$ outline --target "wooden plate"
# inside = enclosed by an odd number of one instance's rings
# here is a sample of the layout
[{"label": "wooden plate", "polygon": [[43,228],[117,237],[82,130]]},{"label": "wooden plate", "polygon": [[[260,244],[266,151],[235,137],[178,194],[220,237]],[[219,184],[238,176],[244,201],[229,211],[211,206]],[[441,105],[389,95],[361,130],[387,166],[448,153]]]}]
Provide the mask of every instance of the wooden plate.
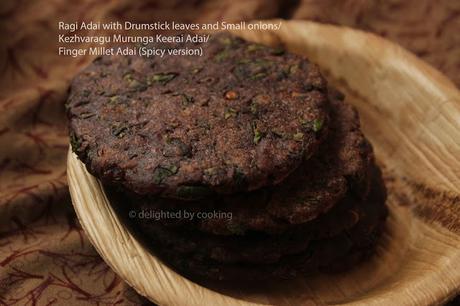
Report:
[{"label": "wooden plate", "polygon": [[460,292],[460,93],[446,77],[398,46],[377,36],[356,30],[301,21],[283,22],[281,30],[260,32],[241,31],[236,33],[250,40],[268,44],[282,44],[292,51],[306,55],[319,64],[329,79],[347,94],[349,101],[357,107],[360,113],[364,131],[374,145],[378,161],[384,169],[389,195],[388,205],[391,211],[384,236],[373,258],[349,272],[338,275],[311,275],[299,280],[258,283],[253,288],[212,284],[203,287],[178,275],[146,250],[125,228],[109,204],[98,181],[88,173],[82,163],[69,150],[68,161],[68,179],[74,206],[84,230],[100,254],[113,269],[141,294],[161,305],[246,305],[253,304],[300,305],[331,304],[375,305],[419,305],[442,303]]}]

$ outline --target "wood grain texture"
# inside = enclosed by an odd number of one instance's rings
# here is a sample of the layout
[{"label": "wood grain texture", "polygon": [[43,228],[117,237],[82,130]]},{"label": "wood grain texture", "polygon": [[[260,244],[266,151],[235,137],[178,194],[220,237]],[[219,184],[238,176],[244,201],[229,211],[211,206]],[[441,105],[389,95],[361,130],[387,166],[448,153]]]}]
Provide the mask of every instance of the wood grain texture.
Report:
[{"label": "wood grain texture", "polygon": [[345,273],[333,275],[310,275],[298,280],[258,283],[251,288],[216,284],[198,285],[176,274],[143,248],[124,227],[110,206],[98,181],[86,172],[84,165],[70,151],[68,157],[68,180],[75,209],[85,231],[100,254],[112,268],[141,294],[161,305],[248,305],[252,303],[274,305],[313,305],[336,304],[359,305],[429,305],[442,303],[460,291],[460,176],[460,93],[446,77],[398,46],[376,36],[355,30],[300,21],[284,22],[281,30],[276,32],[237,32],[247,39],[271,45],[282,44],[293,52],[305,54],[320,65],[330,81],[346,93],[349,101],[357,107],[360,113],[364,132],[373,144],[379,162],[383,167],[389,192],[388,204],[391,211],[384,235],[377,249],[377,254],[368,261]]}]

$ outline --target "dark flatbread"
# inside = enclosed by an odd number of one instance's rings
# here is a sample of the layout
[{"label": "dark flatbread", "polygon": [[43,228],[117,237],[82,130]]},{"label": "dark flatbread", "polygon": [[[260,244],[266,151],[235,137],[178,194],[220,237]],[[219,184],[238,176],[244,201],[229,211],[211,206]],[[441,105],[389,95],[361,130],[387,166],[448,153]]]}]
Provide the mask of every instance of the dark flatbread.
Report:
[{"label": "dark flatbread", "polygon": [[326,108],[326,83],[316,66],[303,57],[279,50],[250,43],[224,33],[213,36],[208,43],[169,45],[155,47],[203,47],[204,56],[167,56],[161,59],[136,56],[105,56],[97,59],[73,80],[67,105],[72,148],[90,172],[107,184],[113,184],[139,194],[159,195],[168,198],[190,199],[206,198],[214,194],[226,194],[253,190],[280,183],[304,161],[314,154],[327,131],[328,115]]},{"label": "dark flatbread", "polygon": [[[359,203],[355,203],[356,199],[352,197],[346,197],[343,201],[347,202],[338,205],[329,212],[316,219],[301,226],[297,226],[278,235],[274,235],[258,232],[248,232],[243,235],[237,235],[223,236],[200,232],[196,229],[187,225],[177,226],[168,226],[158,220],[144,216],[153,216],[153,212],[147,209],[142,212],[143,218],[132,220],[133,226],[145,242],[154,245],[157,240],[166,247],[179,253],[187,254],[202,253],[219,262],[239,262],[272,263],[278,261],[281,256],[300,252],[307,248],[311,240],[330,237],[354,226],[364,214],[362,206],[367,204],[365,200]],[[112,204],[121,207],[121,214],[128,215],[130,211],[126,211],[126,207],[130,207],[129,199],[116,192],[107,190]],[[135,210],[137,216],[141,215],[141,211]]]},{"label": "dark flatbread", "polygon": [[197,277],[222,281],[245,281],[271,279],[289,279],[303,274],[320,270],[330,271],[345,270],[358,262],[349,259],[354,259],[361,260],[373,253],[373,248],[381,232],[382,224],[377,224],[375,228],[365,236],[354,238],[352,237],[353,233],[345,233],[328,239],[313,241],[307,249],[307,250],[299,254],[284,256],[281,260],[274,264],[224,264],[204,258],[199,259],[181,256],[179,253],[169,252],[169,250],[159,253],[160,257],[168,264],[182,273],[193,278]]},{"label": "dark flatbread", "polygon": [[220,263],[203,256],[185,256],[169,248],[164,248],[159,244],[154,248],[155,253],[159,255],[170,265],[190,277],[202,277],[208,279],[231,281],[238,280],[260,280],[272,278],[292,278],[305,273],[319,270],[328,271],[339,271],[348,269],[358,262],[370,256],[384,227],[384,223],[388,213],[385,203],[386,199],[386,191],[379,169],[373,169],[375,179],[367,203],[362,220],[350,230],[346,230],[340,234],[331,238],[312,241],[306,250],[297,254],[284,256],[277,262],[273,264],[252,264],[248,263],[230,264]]},{"label": "dark flatbread", "polygon": [[[301,253],[310,248],[312,242],[339,235],[353,227],[354,236],[361,237],[367,236],[369,230],[375,226],[385,214],[386,209],[384,205],[386,197],[386,192],[378,168],[373,167],[373,175],[372,190],[368,197],[361,202],[354,203],[352,198],[348,198],[346,203],[339,205],[328,213],[313,221],[302,229],[275,236],[265,235],[258,233],[248,233],[242,236],[218,236],[210,234],[200,233],[193,229],[187,228],[167,228],[160,222],[149,219],[131,219],[133,229],[139,237],[155,250],[159,247],[187,258],[198,258],[212,260],[219,263],[243,263],[270,264],[278,262],[285,255]],[[109,196],[113,205],[121,209],[122,214],[127,214],[126,207],[130,207],[126,196],[109,190]]]},{"label": "dark flatbread", "polygon": [[274,234],[279,234],[299,227],[325,213],[335,205],[340,205],[343,198],[348,193],[359,201],[367,196],[369,189],[369,173],[373,159],[372,148],[360,130],[359,118],[357,112],[343,100],[343,96],[330,88],[330,102],[331,116],[330,131],[328,137],[323,143],[318,153],[277,186],[257,190],[252,192],[229,195],[210,200],[192,201],[185,201],[166,199],[155,197],[137,197],[132,195],[136,200],[132,201],[135,208],[141,210],[165,211],[174,212],[186,210],[194,213],[215,211],[232,214],[231,220],[219,217],[196,220],[191,223],[187,220],[175,219],[161,220],[166,225],[179,225],[199,229],[204,232],[220,235],[241,235],[248,231],[256,231]]}]

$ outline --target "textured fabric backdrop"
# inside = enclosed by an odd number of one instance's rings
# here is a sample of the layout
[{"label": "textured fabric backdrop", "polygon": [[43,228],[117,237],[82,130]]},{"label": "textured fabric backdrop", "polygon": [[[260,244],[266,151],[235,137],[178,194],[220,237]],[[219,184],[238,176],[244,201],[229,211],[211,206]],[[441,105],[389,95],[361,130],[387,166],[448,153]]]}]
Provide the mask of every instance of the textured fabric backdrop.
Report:
[{"label": "textured fabric backdrop", "polygon": [[88,57],[75,59],[57,56],[57,21],[124,20],[147,22],[162,20],[200,22],[221,20],[234,21],[277,17],[303,19],[351,26],[378,33],[401,44],[446,74],[460,87],[460,1],[403,0],[381,1],[348,0],[344,1],[318,0],[289,1],[277,0],[228,0],[220,1],[206,0],[184,1],[177,0],[137,1],[109,1],[81,0],[77,1],[49,0],[2,0],[0,6],[0,68],[1,72],[0,91],[0,305],[94,305],[131,305],[148,304],[147,300],[139,296],[120,279],[104,262],[93,248],[79,225],[70,203],[66,178],[66,153],[68,145],[64,107],[69,82],[76,73],[92,60]]}]

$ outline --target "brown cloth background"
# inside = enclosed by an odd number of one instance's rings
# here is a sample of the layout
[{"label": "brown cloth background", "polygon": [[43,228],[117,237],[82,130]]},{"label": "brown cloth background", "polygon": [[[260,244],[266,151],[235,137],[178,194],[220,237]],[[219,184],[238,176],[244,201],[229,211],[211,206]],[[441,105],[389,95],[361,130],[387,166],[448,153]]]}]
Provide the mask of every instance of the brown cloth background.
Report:
[{"label": "brown cloth background", "polygon": [[402,0],[349,0],[343,1],[321,0],[286,1],[280,0],[196,0],[192,1],[168,0],[137,1],[55,0],[2,0],[0,6],[0,68],[1,72],[0,91],[0,305],[119,305],[149,304],[147,300],[139,296],[120,279],[102,260],[91,245],[78,223],[70,202],[66,178],[66,153],[68,145],[64,107],[69,82],[76,73],[92,60],[88,57],[78,59],[57,56],[57,21],[124,20],[147,22],[164,20],[188,22],[235,21],[278,17],[304,19],[350,26],[377,33],[401,44],[446,74],[460,87],[460,1]]}]

